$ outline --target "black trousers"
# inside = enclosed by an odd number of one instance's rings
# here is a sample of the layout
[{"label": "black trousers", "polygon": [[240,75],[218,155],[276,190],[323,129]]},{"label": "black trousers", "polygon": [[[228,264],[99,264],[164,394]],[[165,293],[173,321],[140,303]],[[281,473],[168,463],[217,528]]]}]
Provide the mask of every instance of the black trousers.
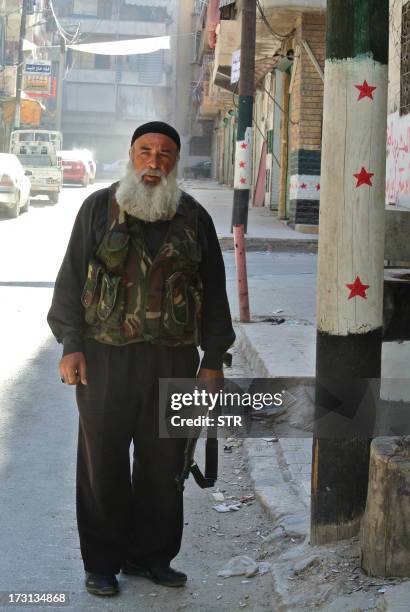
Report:
[{"label": "black trousers", "polygon": [[[182,470],[185,440],[158,438],[158,378],[194,378],[199,364],[198,350],[194,345],[171,347],[158,346],[147,343],[137,343],[119,347],[101,344],[93,340],[87,340],[85,350],[88,386],[77,385],[77,402],[79,410],[79,428],[77,466],[77,518],[81,549],[85,570],[95,573],[106,574],[118,573],[125,559],[148,565],[168,564],[179,552],[183,528],[183,495],[176,489],[175,478]],[[131,475],[129,451],[132,440],[134,448],[133,466]]]}]

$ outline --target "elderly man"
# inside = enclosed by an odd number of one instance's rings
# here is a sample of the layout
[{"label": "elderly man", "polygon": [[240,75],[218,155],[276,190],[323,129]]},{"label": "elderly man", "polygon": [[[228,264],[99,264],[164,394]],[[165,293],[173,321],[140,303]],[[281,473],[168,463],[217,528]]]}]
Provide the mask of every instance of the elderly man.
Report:
[{"label": "elderly man", "polygon": [[[98,595],[115,595],[118,591],[117,573],[121,572],[146,577],[161,585],[183,586],[187,575],[170,567],[170,562],[179,553],[183,527],[183,498],[175,480],[183,468],[185,440],[158,438],[158,378],[222,378],[222,357],[235,338],[226,294],[224,265],[213,222],[202,206],[178,187],[176,180],[180,146],[179,135],[169,124],[153,122],[138,127],[132,137],[127,173],[119,182],[90,195],[80,208],[56,283],[48,321],[57,341],[63,343],[63,355],[59,366],[62,382],[75,386],[79,415],[77,467],[77,519],[88,592]],[[132,474],[130,469],[129,451],[132,440],[134,456]],[[198,344],[204,352],[199,369]]]}]

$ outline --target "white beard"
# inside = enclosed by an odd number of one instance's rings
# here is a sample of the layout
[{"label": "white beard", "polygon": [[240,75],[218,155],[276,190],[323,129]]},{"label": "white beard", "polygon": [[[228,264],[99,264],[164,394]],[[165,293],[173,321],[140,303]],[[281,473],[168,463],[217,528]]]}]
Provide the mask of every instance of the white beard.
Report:
[{"label": "white beard", "polygon": [[182,193],[177,183],[177,179],[178,169],[176,164],[172,171],[166,176],[161,176],[161,182],[157,185],[147,185],[143,183],[143,178],[144,173],[138,174],[135,170],[131,161],[128,161],[127,168],[125,176],[120,180],[119,185],[116,191],[116,198],[119,208],[128,214],[141,220],[147,222],[163,221],[172,219],[176,212]]}]

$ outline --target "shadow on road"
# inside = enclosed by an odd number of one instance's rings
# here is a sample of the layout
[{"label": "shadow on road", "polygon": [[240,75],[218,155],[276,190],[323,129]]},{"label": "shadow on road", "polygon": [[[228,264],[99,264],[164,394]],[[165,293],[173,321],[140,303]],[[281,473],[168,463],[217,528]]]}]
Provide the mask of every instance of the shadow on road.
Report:
[{"label": "shadow on road", "polygon": [[31,281],[0,281],[0,287],[16,287],[39,288],[54,288],[55,282]]}]

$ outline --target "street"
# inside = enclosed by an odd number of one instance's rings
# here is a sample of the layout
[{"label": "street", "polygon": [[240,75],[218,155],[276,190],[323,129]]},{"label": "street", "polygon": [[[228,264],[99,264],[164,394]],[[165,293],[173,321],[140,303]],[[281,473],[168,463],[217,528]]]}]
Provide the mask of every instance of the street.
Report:
[{"label": "street", "polygon": [[[410,593],[410,436],[406,436],[409,407],[410,279],[410,0],[180,0],[155,2],[132,0],[0,0],[0,297],[2,308],[0,358],[0,513],[1,519],[0,610],[29,609],[173,611],[339,612],[408,610]],[[131,419],[155,419],[149,374],[161,369],[162,349],[173,376],[166,396],[160,382],[159,407],[169,419],[158,435],[173,428],[186,440],[186,427],[219,432],[218,478],[211,444],[199,438],[193,461],[187,444],[183,474],[193,472],[185,484],[183,544],[170,569],[168,562],[181,543],[181,496],[173,506],[176,451],[159,446],[122,447],[128,428],[150,431],[151,425],[137,425]],[[50,319],[54,334],[65,339],[65,358],[47,323],[55,283],[78,211],[88,196],[93,207],[85,233],[98,237],[109,192],[94,193],[120,180],[117,203],[106,211],[110,230],[89,260],[93,240],[76,236],[59,280]],[[196,342],[206,351],[190,387],[175,381],[177,351]],[[128,459],[134,464],[134,518],[144,531],[135,545],[128,524]],[[150,366],[149,357],[133,357],[124,365],[128,344],[146,338],[161,349]],[[96,356],[77,346],[83,311],[86,335],[111,346]],[[78,269],[89,270],[79,303]],[[68,382],[88,375],[90,386],[74,388]],[[122,550],[124,533],[132,551],[111,553],[109,547]],[[166,549],[167,536],[178,536],[176,548]],[[189,194],[206,210],[191,211]],[[165,238],[166,225],[154,221],[175,218]],[[78,392],[82,424],[78,447]]]},{"label": "street", "polygon": [[[75,467],[77,416],[73,389],[61,384],[57,368],[61,352],[46,323],[46,315],[51,299],[54,280],[67,243],[76,212],[87,194],[102,187],[96,184],[87,188],[64,188],[59,203],[53,206],[40,199],[32,200],[29,212],[16,219],[0,218],[0,292],[2,307],[0,366],[1,407],[0,412],[2,551],[0,592],[38,591],[69,592],[71,610],[145,610],[149,607],[155,610],[237,610],[245,608],[255,611],[276,610],[272,578],[269,573],[251,578],[240,577],[220,578],[216,575],[233,556],[246,555],[258,561],[269,561],[275,554],[274,545],[263,540],[274,528],[256,500],[251,500],[234,513],[219,514],[212,507],[215,503],[209,491],[201,491],[190,479],[186,491],[185,533],[182,550],[174,566],[188,572],[188,588],[174,590],[158,587],[141,578],[120,577],[121,594],[116,599],[100,600],[85,592],[75,517]],[[256,314],[267,317],[274,307],[284,308],[298,285],[291,280],[298,278],[302,284],[310,283],[314,297],[314,255],[292,254],[250,253],[248,264]],[[220,445],[221,458],[218,487],[227,500],[253,494],[239,441],[235,443],[231,453],[223,453],[223,440]],[[237,310],[235,292],[235,272],[233,252],[226,252],[228,285],[234,317]],[[243,356],[234,348],[234,366],[226,372],[229,377],[248,377],[252,375]],[[269,307],[263,290],[268,286],[282,286],[280,302]],[[294,311],[286,313],[292,317],[306,318],[306,304],[296,302]],[[201,202],[201,190],[196,190],[193,194]]]}]

